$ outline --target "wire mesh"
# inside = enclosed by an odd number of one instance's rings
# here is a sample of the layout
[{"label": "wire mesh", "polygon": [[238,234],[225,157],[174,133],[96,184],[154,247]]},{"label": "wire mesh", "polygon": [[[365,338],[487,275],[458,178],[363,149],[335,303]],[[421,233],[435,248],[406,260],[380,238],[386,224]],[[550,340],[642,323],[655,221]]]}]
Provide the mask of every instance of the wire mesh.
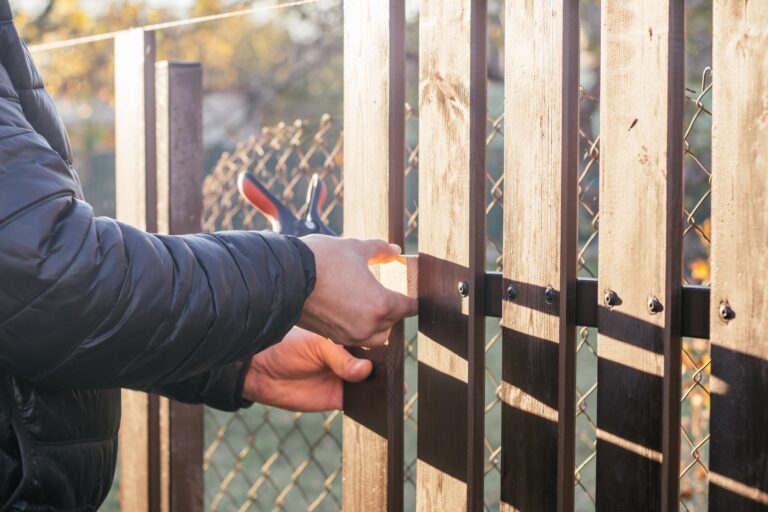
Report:
[{"label": "wire mesh", "polygon": [[[597,277],[597,258],[599,210],[599,102],[596,96],[581,87],[579,98],[579,148],[580,152],[578,184],[578,237],[577,270],[581,277]],[[596,457],[597,349],[596,328],[578,327],[577,339],[576,429],[576,453],[574,483],[576,487],[575,500],[577,510],[594,510],[595,505],[596,467],[595,461]]]},{"label": "wire mesh", "polygon": [[[207,449],[205,455],[206,499],[211,509],[264,510],[337,510],[340,506],[341,438],[339,413],[297,414],[258,406],[234,414],[206,411]],[[326,221],[339,232],[343,199],[341,169],[343,164],[341,135],[330,116],[324,116],[315,131],[303,122],[269,128],[222,157],[204,184],[204,230],[266,228],[264,219],[241,201],[235,185],[237,173],[247,169],[259,175],[268,187],[301,215],[310,175],[317,172],[324,178],[332,194],[322,213]],[[685,253],[687,282],[708,284],[709,214],[710,175],[709,153],[711,70],[705,70],[699,90],[687,91],[688,125],[685,133],[686,149]],[[680,509],[701,510],[706,509],[709,405],[709,343],[705,340],[683,340],[682,452]],[[579,226],[578,267],[580,276],[596,277],[599,224],[599,100],[593,93],[581,88],[579,137],[580,155],[578,184]],[[576,510],[594,510],[595,489],[597,361],[595,329],[579,328],[577,339],[576,469],[573,482],[577,489]],[[500,441],[500,331],[497,320],[489,320],[487,327],[486,410],[486,510],[499,507]],[[487,129],[488,161],[486,196],[488,223],[488,270],[501,270],[501,229],[496,227],[503,208],[503,115],[489,116]],[[405,373],[409,388],[404,407],[405,437],[405,510],[415,509],[416,436],[418,405],[416,382],[416,326],[412,320],[406,324]],[[407,252],[413,252],[418,238],[418,207],[416,195],[418,176],[417,110],[406,104],[406,145],[404,152],[406,191],[404,218]]]},{"label": "wire mesh", "polygon": [[[207,409],[205,417],[206,448],[204,457],[205,495],[207,506],[212,510],[332,511],[341,509],[341,413],[305,414],[293,413],[256,404],[250,408],[233,414]],[[304,213],[304,198],[312,173],[319,173],[329,188],[329,198],[321,213],[325,221],[336,230],[339,226],[342,196],[341,169],[342,158],[340,134],[329,115],[324,117],[313,131],[302,121],[264,129],[259,135],[238,146],[233,152],[223,154],[204,184],[203,229],[207,231],[268,228],[265,219],[241,200],[236,185],[236,176],[247,169],[259,176],[270,190],[284,200],[298,216]]]},{"label": "wire mesh", "polygon": [[[404,411],[404,501],[407,510],[415,508],[416,496],[416,451],[418,399],[417,386],[417,327],[413,321],[406,322],[404,369],[405,378],[408,388],[405,400]],[[406,186],[404,209],[406,252],[415,252],[418,239],[418,204],[417,200],[419,152],[418,139],[418,115],[416,109],[407,103],[405,112],[406,132],[405,182]]]},{"label": "wire mesh", "polygon": [[[711,184],[711,115],[712,70],[708,67],[703,71],[699,88],[686,90],[687,127],[685,133],[685,182],[684,227],[685,281],[692,284],[709,285],[709,262],[711,215],[710,206]],[[681,437],[680,509],[688,511],[707,509],[708,483],[710,396],[709,381],[711,360],[709,340],[695,339],[684,339],[682,359],[683,370],[681,406],[682,410]]]}]

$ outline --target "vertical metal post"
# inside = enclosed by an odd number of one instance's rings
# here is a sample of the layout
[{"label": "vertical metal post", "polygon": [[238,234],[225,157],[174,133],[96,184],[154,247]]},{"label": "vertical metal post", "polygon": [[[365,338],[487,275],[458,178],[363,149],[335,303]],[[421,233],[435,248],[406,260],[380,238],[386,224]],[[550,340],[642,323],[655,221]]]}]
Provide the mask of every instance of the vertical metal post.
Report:
[{"label": "vertical metal post", "polygon": [[[198,233],[201,229],[202,191],[204,168],[202,113],[202,66],[198,63],[164,62],[156,65],[157,138],[158,232],[172,234]],[[161,478],[161,510],[177,512],[195,512],[203,509],[203,406],[191,405],[160,398]]]}]

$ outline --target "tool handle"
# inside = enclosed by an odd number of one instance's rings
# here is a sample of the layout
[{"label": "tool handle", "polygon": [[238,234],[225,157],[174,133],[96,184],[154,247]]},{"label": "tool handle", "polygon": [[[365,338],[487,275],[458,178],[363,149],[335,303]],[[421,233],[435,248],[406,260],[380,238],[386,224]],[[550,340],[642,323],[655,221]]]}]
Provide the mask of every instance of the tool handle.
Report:
[{"label": "tool handle", "polygon": [[327,188],[324,182],[316,172],[311,179],[307,195],[307,221],[317,226],[317,232],[323,234],[331,236],[337,236],[322,220],[320,212],[327,198],[328,192]]},{"label": "tool handle", "polygon": [[238,176],[238,188],[243,198],[268,218],[274,232],[285,235],[300,236],[316,233],[337,236],[322,220],[320,211],[327,197],[327,188],[317,174],[313,175],[308,191],[307,200],[308,205],[306,217],[302,219],[297,219],[290,209],[272,194],[261,182],[255,174],[246,171]]},{"label": "tool handle", "polygon": [[253,173],[245,172],[238,175],[238,188],[243,198],[265,215],[270,222],[273,230],[278,233],[282,233],[286,230],[291,230],[298,221],[288,207],[287,207],[269,191]]}]

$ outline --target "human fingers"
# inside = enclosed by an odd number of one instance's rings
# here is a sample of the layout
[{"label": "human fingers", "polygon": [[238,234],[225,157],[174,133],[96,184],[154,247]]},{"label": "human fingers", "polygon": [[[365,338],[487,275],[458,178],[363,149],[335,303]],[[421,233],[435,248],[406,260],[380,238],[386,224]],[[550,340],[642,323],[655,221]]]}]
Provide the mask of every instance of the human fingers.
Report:
[{"label": "human fingers", "polygon": [[394,322],[400,321],[404,318],[414,316],[418,314],[418,299],[390,290],[387,290],[388,300],[388,311],[386,318]]},{"label": "human fingers", "polygon": [[378,332],[371,336],[359,345],[369,348],[373,348],[386,345],[390,337],[391,333],[391,326]]},{"label": "human fingers", "polygon": [[349,382],[359,382],[365,380],[369,375],[373,368],[372,363],[368,360],[357,358],[347,351],[343,346],[337,345],[327,340],[322,344],[321,355],[325,364],[330,368],[333,373],[342,379]]},{"label": "human fingers", "polygon": [[382,240],[372,239],[370,240],[363,240],[359,241],[361,245],[361,250],[369,265],[379,264],[394,261],[402,253],[402,249],[397,244],[390,244]]}]

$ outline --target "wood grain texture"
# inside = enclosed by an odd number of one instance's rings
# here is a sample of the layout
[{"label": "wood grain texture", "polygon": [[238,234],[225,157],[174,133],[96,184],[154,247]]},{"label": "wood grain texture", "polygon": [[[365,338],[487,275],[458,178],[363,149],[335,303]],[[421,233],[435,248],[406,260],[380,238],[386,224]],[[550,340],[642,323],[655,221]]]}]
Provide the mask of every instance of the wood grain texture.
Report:
[{"label": "wood grain texture", "polygon": [[156,158],[155,107],[155,34],[138,29],[133,29],[118,34],[115,39],[115,106],[116,184],[116,206],[118,215],[138,228],[152,232],[157,231],[156,216]]},{"label": "wood grain texture", "polygon": [[[403,207],[404,181],[403,149],[404,145],[404,27],[405,23],[404,0],[361,0],[344,3],[344,161],[344,235],[359,238],[380,238],[402,246],[404,239]],[[393,327],[388,346],[367,351],[351,350],[355,355],[373,360],[375,370],[371,379],[359,384],[345,384],[343,434],[343,509],[349,511],[401,511],[403,506],[403,327],[401,323]]]},{"label": "wood grain texture", "polygon": [[[485,0],[423,0],[420,5],[419,103],[420,107],[419,246],[419,332],[417,509],[423,511],[483,510],[484,350],[484,298],[485,234],[484,195],[486,99],[486,24],[487,8]],[[466,281],[469,290],[466,298],[460,296],[457,289],[459,281]]]},{"label": "wood grain texture", "polygon": [[[505,125],[504,226],[504,289],[512,284],[518,292],[514,300],[505,302],[502,311],[502,510],[542,511],[573,510],[575,421],[576,204],[577,178],[579,40],[578,35],[578,0],[506,0],[505,107],[507,119],[527,120]],[[548,286],[556,292],[552,301],[544,297]]]},{"label": "wood grain texture", "polygon": [[[768,289],[765,282],[765,270],[768,264],[768,2],[741,0],[715,0],[714,5],[714,59],[715,81],[713,102],[712,279],[712,298],[710,308],[710,328],[712,347],[711,408],[711,445],[709,510],[768,511],[768,338]],[[722,319],[719,308],[726,304],[733,310],[732,319]]]},{"label": "wood grain texture", "polygon": [[[116,168],[116,219],[150,232],[157,231],[155,125],[155,33],[136,29],[118,34],[115,39],[115,104]],[[124,390],[122,394],[122,416],[119,437],[122,448],[120,452],[120,509],[140,512],[159,509],[160,501],[159,449],[158,398],[143,393]]]},{"label": "wood grain texture", "polygon": [[[682,218],[682,134],[684,2],[673,0],[605,0],[602,5],[600,228],[599,259],[598,375],[597,510],[678,510],[678,494],[680,422],[680,321]],[[611,289],[618,297],[613,308],[602,304],[604,294]],[[655,297],[664,310],[656,313],[649,312],[648,302]]]},{"label": "wood grain texture", "polygon": [[[202,189],[204,170],[202,111],[203,107],[202,68],[199,63],[159,62],[156,67],[158,210],[158,232],[170,234],[198,233],[201,229]],[[160,398],[161,511],[193,512],[202,511],[203,505],[203,406],[191,405]]]},{"label": "wood grain texture", "polygon": [[406,255],[400,257],[398,260],[378,266],[379,281],[387,288],[410,297],[418,298],[418,255]]}]

